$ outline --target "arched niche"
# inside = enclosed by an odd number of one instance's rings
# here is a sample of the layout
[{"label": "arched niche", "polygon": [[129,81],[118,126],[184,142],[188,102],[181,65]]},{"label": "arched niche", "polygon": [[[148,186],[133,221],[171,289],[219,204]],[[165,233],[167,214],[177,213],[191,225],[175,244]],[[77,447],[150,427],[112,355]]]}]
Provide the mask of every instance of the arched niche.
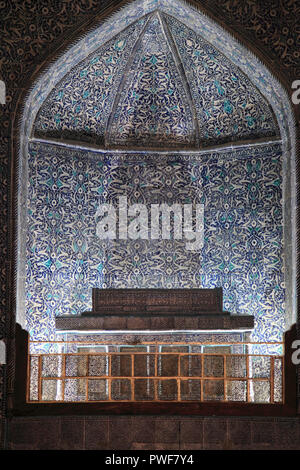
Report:
[{"label": "arched niche", "polygon": [[[227,155],[230,149],[242,159],[247,149],[253,148],[255,155],[260,155],[260,150],[266,145],[279,145],[282,153],[282,184],[283,214],[280,222],[283,232],[283,245],[282,262],[278,269],[284,272],[284,285],[285,309],[278,312],[279,330],[295,322],[296,314],[296,298],[295,285],[296,269],[295,246],[295,138],[294,121],[288,97],[283,87],[261,61],[216,23],[188,3],[177,1],[172,3],[165,1],[137,1],[130,3],[84,37],[80,39],[54,63],[48,69],[33,86],[26,100],[21,126],[20,141],[18,193],[18,251],[17,274],[17,321],[26,328],[26,314],[25,310],[26,298],[26,263],[28,259],[26,252],[26,238],[28,231],[26,210],[28,198],[28,181],[30,176],[28,162],[29,145],[55,145],[58,150],[58,156],[63,155],[64,147],[76,153],[96,151],[97,155],[116,152],[124,153],[128,147],[132,153],[142,151],[146,156],[152,153],[166,159],[171,152],[181,151],[184,158],[189,154],[198,154],[200,160],[211,153],[210,158]],[[180,141],[178,150],[176,138],[172,143],[169,138],[157,149],[153,142],[150,147],[144,144],[138,149],[128,146],[128,141],[113,140],[117,134],[112,117],[118,106],[122,106],[122,97],[128,86],[126,79],[120,80],[116,88],[111,111],[107,119],[104,142],[86,139],[78,140],[72,133],[62,140],[57,133],[49,137],[34,132],[34,124],[39,120],[45,105],[58,85],[80,64],[97,52],[101,46],[118,37],[132,25],[139,24],[140,30],[137,34],[123,71],[123,76],[127,77],[143,39],[147,33],[147,22],[155,20],[156,15],[161,23],[162,32],[166,35],[166,46],[171,53],[178,72],[181,85],[181,92],[185,94],[192,111],[188,116],[189,106],[184,107],[184,123],[191,123],[186,142],[179,133]],[[199,117],[187,66],[180,53],[179,36],[172,32],[172,28],[176,29],[176,23],[182,25],[219,53],[248,80],[248,86],[254,88],[271,109],[278,131],[277,135],[267,134],[220,140],[211,141],[205,140]],[[270,299],[265,302],[265,313],[272,308],[272,282],[269,289]],[[47,308],[41,304],[40,308],[44,310],[41,320],[47,318]],[[215,83],[218,94],[222,93]]]}]

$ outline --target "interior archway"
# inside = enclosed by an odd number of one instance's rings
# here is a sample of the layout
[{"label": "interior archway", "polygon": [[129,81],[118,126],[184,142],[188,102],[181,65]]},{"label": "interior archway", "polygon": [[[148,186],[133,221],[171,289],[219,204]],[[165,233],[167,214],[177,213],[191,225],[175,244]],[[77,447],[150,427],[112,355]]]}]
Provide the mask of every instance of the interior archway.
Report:
[{"label": "interior archway", "polygon": [[[293,169],[294,161],[294,127],[292,114],[284,90],[265,67],[221,28],[188,4],[180,2],[135,2],[130,4],[77,43],[42,76],[27,99],[22,123],[19,184],[17,320],[26,327],[35,339],[55,338],[55,314],[79,314],[90,306],[90,289],[97,286],[172,287],[224,287],[225,307],[235,313],[255,314],[256,319],[255,340],[280,340],[282,332],[295,320],[294,193]],[[181,242],[171,246],[132,243],[130,248],[119,243],[101,246],[91,231],[96,227],[84,220],[86,207],[91,221],[100,201],[114,200],[127,183],[132,203],[153,200],[153,191],[143,191],[138,183],[129,189],[128,179],[151,183],[159,171],[158,188],[167,180],[165,195],[169,202],[202,201],[206,208],[206,245],[203,253],[187,254]],[[132,105],[132,93],[139,95],[145,88],[136,71],[147,77],[152,66],[161,68],[169,76],[158,79],[159,95],[150,90]],[[87,62],[95,73],[86,88],[85,69]],[[63,210],[70,191],[74,199],[69,207],[69,214],[78,213],[76,219]],[[43,236],[53,226],[59,230],[53,238]],[[96,198],[85,197],[84,184]],[[79,221],[83,223],[80,235],[76,236]],[[32,210],[27,221],[24,207]],[[149,58],[149,66],[141,60],[145,55]],[[143,256],[134,261],[138,249]],[[122,183],[116,189],[114,179]],[[92,87],[97,75],[97,89]],[[59,211],[53,207],[61,201]],[[157,251],[159,260],[153,264]]]}]

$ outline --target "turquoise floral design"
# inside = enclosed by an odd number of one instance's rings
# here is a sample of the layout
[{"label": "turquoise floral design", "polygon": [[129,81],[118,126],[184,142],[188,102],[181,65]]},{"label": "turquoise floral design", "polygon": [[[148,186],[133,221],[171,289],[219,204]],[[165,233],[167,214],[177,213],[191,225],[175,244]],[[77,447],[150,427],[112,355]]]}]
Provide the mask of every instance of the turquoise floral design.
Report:
[{"label": "turquoise floral design", "polygon": [[[223,286],[224,308],[230,312],[255,316],[254,340],[279,341],[284,330],[285,291],[283,267],[283,227],[281,175],[281,146],[277,144],[225,151],[188,154],[172,153],[124,153],[112,152],[100,153],[38,143],[30,143],[30,181],[28,199],[27,264],[26,282],[27,302],[26,308],[28,327],[33,338],[40,339],[54,338],[55,332],[55,315],[77,315],[91,308],[91,288],[96,287],[208,287]],[[200,252],[188,252],[185,247],[185,240],[100,240],[96,235],[96,212],[100,203],[107,202],[117,205],[118,196],[128,197],[128,204],[141,203],[148,205],[156,203],[203,203],[205,210],[205,246]]]},{"label": "turquoise floral design", "polygon": [[181,147],[194,149],[228,142],[278,136],[279,128],[270,106],[248,77],[215,47],[180,21],[165,13],[154,12],[144,16],[128,26],[74,67],[60,81],[51,92],[38,113],[34,127],[35,137],[54,138],[92,143],[106,147],[161,148]]}]

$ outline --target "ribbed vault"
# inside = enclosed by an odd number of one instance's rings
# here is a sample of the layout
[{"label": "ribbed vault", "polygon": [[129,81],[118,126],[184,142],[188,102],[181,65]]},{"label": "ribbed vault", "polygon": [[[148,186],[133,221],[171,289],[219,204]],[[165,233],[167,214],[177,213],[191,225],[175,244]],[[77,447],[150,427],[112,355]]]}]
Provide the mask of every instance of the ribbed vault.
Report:
[{"label": "ribbed vault", "polygon": [[211,145],[279,136],[279,129],[270,106],[248,77],[215,47],[184,24],[166,13],[155,11],[132,23],[70,70],[54,88],[39,111],[34,127],[34,136],[42,138],[57,138],[69,141],[81,141],[107,148],[184,148],[197,149]]},{"label": "ribbed vault", "polygon": [[[224,287],[224,308],[234,313],[254,314],[256,323],[254,338],[278,340],[295,313],[293,251],[293,121],[285,91],[261,62],[211,20],[187,3],[176,0],[135,0],[79,40],[49,67],[32,89],[25,106],[20,135],[17,302],[18,319],[35,338],[55,338],[55,316],[80,313],[90,309],[91,287]],[[205,246],[201,253],[188,253],[179,242],[157,245],[145,242],[121,244],[117,241],[104,248],[95,234],[95,216],[99,203],[115,202],[120,194],[127,195],[129,203],[200,202],[205,205]]]}]

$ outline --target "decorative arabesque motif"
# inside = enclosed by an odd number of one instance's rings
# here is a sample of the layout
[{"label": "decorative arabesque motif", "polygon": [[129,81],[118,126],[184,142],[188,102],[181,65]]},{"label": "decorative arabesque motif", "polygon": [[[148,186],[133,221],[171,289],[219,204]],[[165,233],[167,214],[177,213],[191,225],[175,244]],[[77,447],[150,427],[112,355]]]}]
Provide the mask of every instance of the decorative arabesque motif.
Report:
[{"label": "decorative arabesque motif", "polygon": [[34,135],[40,137],[45,137],[69,139],[99,144],[103,144],[106,126],[115,96],[124,72],[125,67],[137,39],[146,21],[146,17],[137,21],[84,60],[72,69],[70,73],[61,80],[51,93],[38,114],[35,124]]},{"label": "decorative arabesque motif", "polygon": [[268,104],[257,89],[238,67],[231,62],[218,50],[180,21],[164,13],[155,12],[145,16],[123,30],[107,43],[75,67],[59,82],[43,104],[35,122],[34,133],[36,137],[51,138],[55,137],[92,143],[107,147],[144,148],[197,148],[217,144],[279,135],[278,125]]},{"label": "decorative arabesque motif", "polygon": [[[231,61],[209,42],[214,30],[208,25],[196,26],[195,12],[176,0],[168,9],[164,1],[164,12],[155,11],[152,2],[137,2],[129,17],[120,16],[106,31],[109,37],[106,43],[68,71],[62,79],[59,70],[54,72],[60,80],[41,107],[34,127],[33,136],[51,140],[52,136],[73,145],[73,149],[60,147],[53,144],[31,143],[29,166],[30,181],[28,197],[29,212],[26,285],[28,327],[33,338],[55,338],[55,315],[78,314],[91,308],[91,287],[224,287],[224,309],[237,313],[255,316],[254,340],[280,341],[284,326],[283,224],[282,207],[282,149],[278,143],[202,153],[185,151],[213,145],[279,136],[278,126],[269,104],[253,84],[263,80],[265,75],[256,72],[250,59],[245,60],[255,76],[252,82],[236,64],[237,50],[227,37],[225,50]],[[95,215],[100,202],[116,203],[118,196],[128,197],[128,203],[203,203],[205,207],[205,246],[200,252],[187,252],[184,241],[117,241],[101,242],[96,236]],[[103,146],[105,151],[80,150],[72,144],[73,140]],[[86,41],[86,49],[95,38],[91,36]],[[166,150],[156,154],[156,148]],[[43,100],[37,92],[37,100]]]},{"label": "decorative arabesque motif", "polygon": [[271,109],[255,87],[251,84],[250,80],[219,51],[200,37],[182,23],[169,15],[165,15],[167,24],[174,39],[187,74],[192,96],[196,107],[200,130],[200,140],[203,145],[211,145],[217,142],[222,143],[229,140],[233,141],[252,138],[272,136],[278,132]]},{"label": "decorative arabesque motif", "polygon": [[[173,153],[147,155],[141,152],[122,155],[117,152],[99,153],[32,142],[30,146],[29,221],[28,227],[26,284],[27,300],[27,323],[32,337],[36,339],[55,338],[55,315],[78,314],[91,308],[91,288],[96,287],[162,287],[166,288],[223,287],[224,309],[230,312],[255,316],[254,340],[279,341],[284,330],[284,304],[285,298],[283,264],[281,145],[275,144],[218,152],[196,153],[192,155]],[[185,240],[100,240],[96,234],[96,212],[100,203],[107,202],[117,205],[118,196],[128,197],[128,204],[139,203],[204,203],[205,227],[205,242],[202,251],[188,252],[185,247]]]},{"label": "decorative arabesque motif", "polygon": [[148,23],[135,51],[133,59],[124,78],[123,87],[111,118],[111,124],[108,131],[108,144],[119,146],[157,147],[165,145],[172,146],[185,145],[195,147],[195,125],[192,111],[193,105],[184,82],[184,78],[180,74],[176,64],[179,60],[174,58],[162,28],[162,23],[159,15],[155,15]]}]

